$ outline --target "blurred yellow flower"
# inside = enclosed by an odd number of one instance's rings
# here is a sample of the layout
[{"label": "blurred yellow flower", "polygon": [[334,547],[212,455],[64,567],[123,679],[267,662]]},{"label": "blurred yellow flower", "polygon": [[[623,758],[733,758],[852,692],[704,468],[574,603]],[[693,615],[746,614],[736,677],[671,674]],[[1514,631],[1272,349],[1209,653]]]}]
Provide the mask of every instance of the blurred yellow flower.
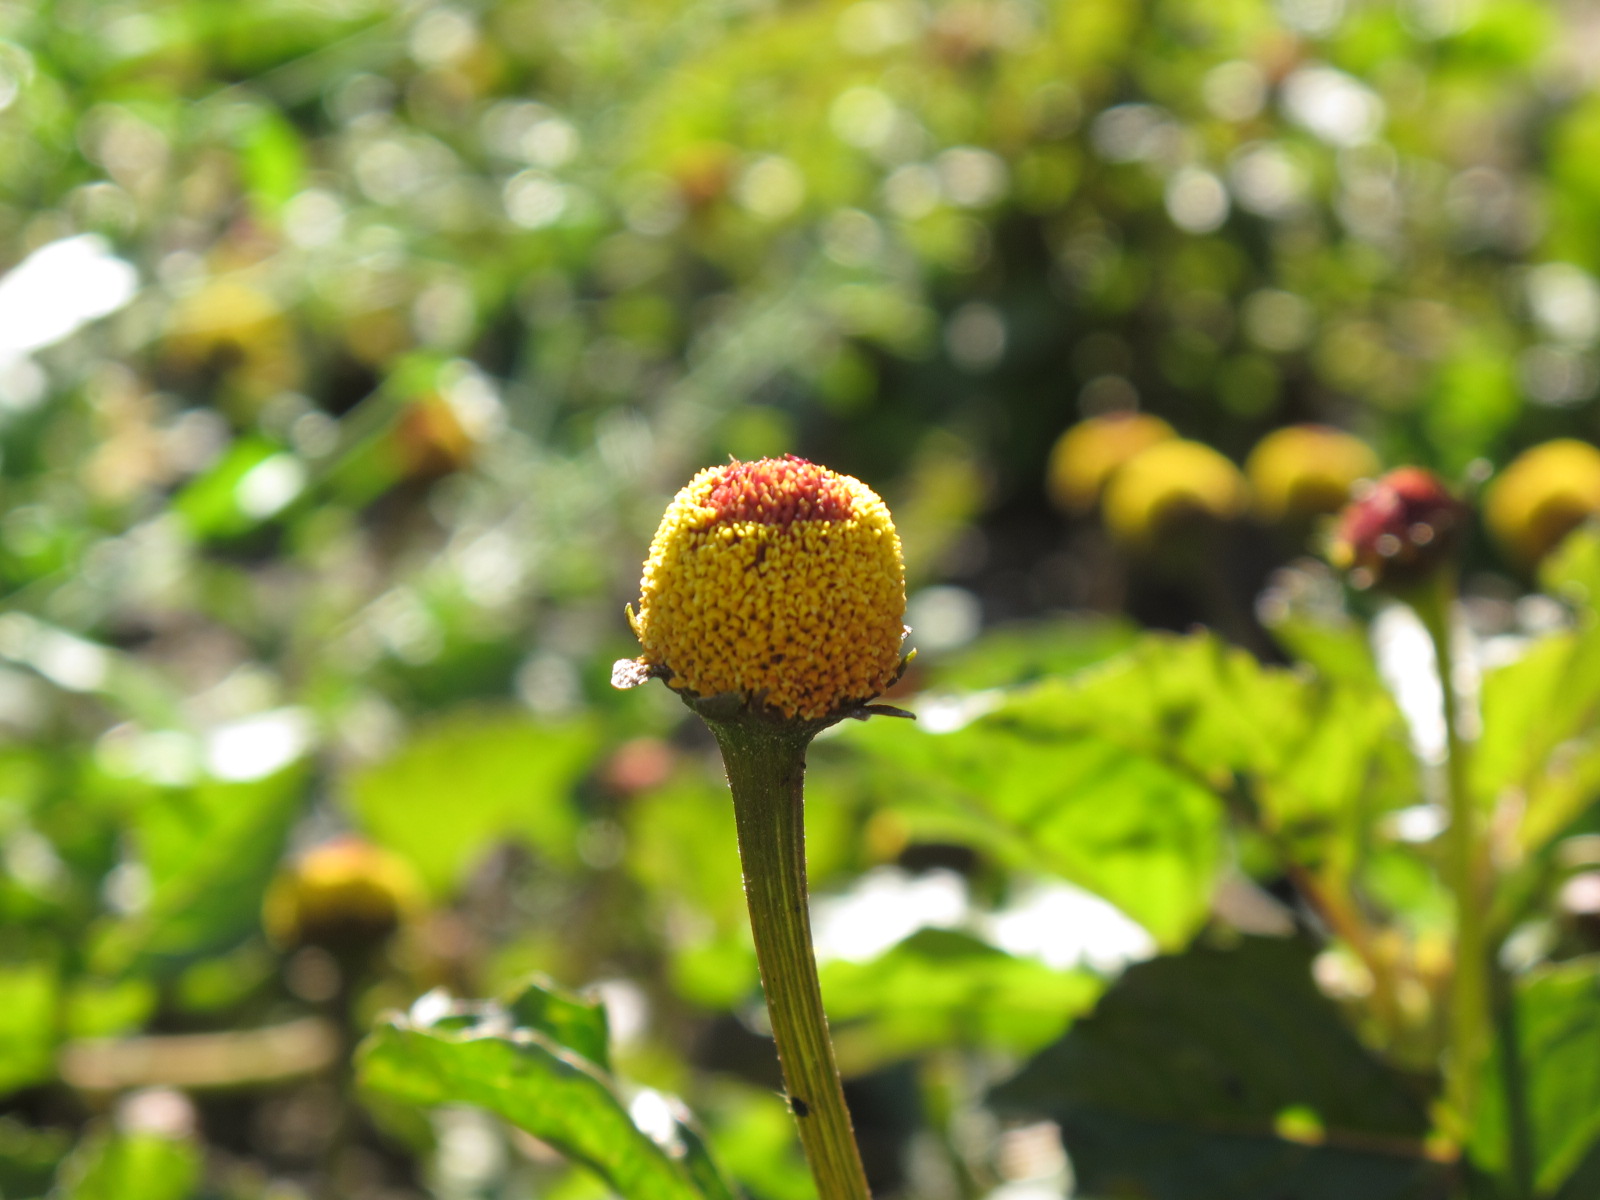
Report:
[{"label": "blurred yellow flower", "polygon": [[422,886],[408,863],[393,853],[354,836],[334,838],[310,849],[273,881],[263,902],[263,924],[272,942],[284,947],[309,944],[335,949],[370,944],[390,934],[423,909]]},{"label": "blurred yellow flower", "polygon": [[1249,492],[1239,468],[1219,452],[1198,442],[1186,440],[1161,441],[1133,457],[1110,478],[1103,500],[1103,514],[1108,529],[1117,540],[1137,548],[1148,548],[1196,518],[1225,520],[1239,517],[1248,506]]},{"label": "blurred yellow flower", "polygon": [[163,345],[169,363],[184,372],[214,372],[227,377],[252,396],[265,396],[297,384],[300,378],[300,358],[290,320],[276,301],[261,290],[232,278],[219,278],[177,300],[170,312]]},{"label": "blurred yellow flower", "polygon": [[1536,563],[1576,527],[1600,511],[1600,449],[1576,439],[1558,439],[1534,446],[1517,457],[1499,474],[1485,497],[1485,519],[1496,540],[1512,558],[1523,564]]},{"label": "blurred yellow flower", "polygon": [[1047,484],[1051,500],[1064,511],[1080,514],[1090,511],[1100,499],[1108,483],[1118,469],[1141,452],[1158,443],[1174,439],[1177,435],[1168,423],[1155,416],[1129,412],[1116,412],[1086,419],[1069,428],[1059,437],[1052,450],[1048,469]]},{"label": "blurred yellow flower", "polygon": [[1273,523],[1305,519],[1338,511],[1349,501],[1351,488],[1358,480],[1376,475],[1380,465],[1376,454],[1364,441],[1340,430],[1325,425],[1306,424],[1283,427],[1267,435],[1253,448],[1244,468],[1253,493],[1255,508],[1263,520]]},{"label": "blurred yellow flower", "polygon": [[902,548],[883,500],[857,480],[792,456],[729,464],[701,471],[679,492],[663,516],[644,568],[639,612],[628,616],[643,646],[640,667],[664,676],[673,688],[699,697],[738,694],[787,718],[823,719],[878,696],[894,681],[900,669],[905,601]]}]

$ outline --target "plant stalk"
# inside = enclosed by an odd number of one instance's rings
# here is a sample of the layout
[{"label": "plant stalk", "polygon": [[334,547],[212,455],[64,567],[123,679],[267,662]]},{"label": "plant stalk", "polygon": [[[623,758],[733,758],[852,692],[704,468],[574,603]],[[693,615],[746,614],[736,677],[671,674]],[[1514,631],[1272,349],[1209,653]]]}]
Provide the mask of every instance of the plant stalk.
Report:
[{"label": "plant stalk", "polygon": [[1457,923],[1455,964],[1450,997],[1447,1095],[1462,1139],[1471,1128],[1481,1065],[1490,1040],[1488,939],[1485,922],[1487,903],[1480,866],[1483,852],[1477,811],[1469,788],[1468,755],[1460,731],[1460,710],[1453,677],[1452,603],[1457,590],[1453,572],[1442,571],[1412,603],[1433,645],[1441,687],[1446,738],[1446,792],[1449,820],[1445,844],[1445,877],[1454,899]]},{"label": "plant stalk", "polygon": [[846,1104],[821,999],[810,929],[803,824],[804,755],[815,729],[755,720],[709,722],[721,748],[732,794],[747,900],[762,981],[784,1082],[820,1200],[871,1200]]}]

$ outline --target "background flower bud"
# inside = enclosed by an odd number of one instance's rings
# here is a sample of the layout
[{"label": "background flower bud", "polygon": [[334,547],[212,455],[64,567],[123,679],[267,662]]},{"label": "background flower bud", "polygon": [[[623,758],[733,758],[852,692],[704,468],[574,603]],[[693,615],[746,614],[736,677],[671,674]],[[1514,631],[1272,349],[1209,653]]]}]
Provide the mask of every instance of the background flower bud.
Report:
[{"label": "background flower bud", "polygon": [[1380,464],[1374,451],[1360,439],[1327,425],[1305,424],[1281,428],[1265,436],[1250,453],[1245,466],[1257,514],[1268,523],[1301,522],[1320,515],[1338,512],[1349,501],[1351,488],[1358,480],[1376,475]]},{"label": "background flower bud", "polygon": [[1484,508],[1486,523],[1497,542],[1511,558],[1524,565],[1533,565],[1551,551],[1566,535],[1600,510],[1600,449],[1576,439],[1559,439],[1534,446],[1515,458],[1500,474],[1487,491]]},{"label": "background flower bud", "polygon": [[392,934],[422,908],[422,888],[409,864],[394,854],[357,837],[339,837],[312,848],[276,877],[264,900],[263,923],[270,938],[280,946],[314,945],[335,951],[369,945]]},{"label": "background flower bud", "polygon": [[1453,558],[1466,525],[1468,510],[1431,471],[1417,467],[1402,467],[1390,472],[1360,492],[1342,511],[1329,552],[1330,562],[1350,573],[1351,580],[1358,588],[1377,585],[1406,586],[1422,582]]},{"label": "background flower bud", "polygon": [[1116,412],[1086,419],[1070,427],[1058,439],[1053,447],[1048,468],[1047,485],[1050,497],[1057,507],[1069,513],[1080,514],[1089,512],[1100,499],[1108,482],[1118,469],[1141,452],[1158,443],[1174,439],[1177,435],[1166,421],[1152,415],[1129,412]]},{"label": "background flower bud", "polygon": [[1195,521],[1236,519],[1248,505],[1249,490],[1239,469],[1222,454],[1201,443],[1185,440],[1160,441],[1129,460],[1109,480],[1103,500],[1103,514],[1108,529],[1117,540],[1134,547],[1149,548]]}]

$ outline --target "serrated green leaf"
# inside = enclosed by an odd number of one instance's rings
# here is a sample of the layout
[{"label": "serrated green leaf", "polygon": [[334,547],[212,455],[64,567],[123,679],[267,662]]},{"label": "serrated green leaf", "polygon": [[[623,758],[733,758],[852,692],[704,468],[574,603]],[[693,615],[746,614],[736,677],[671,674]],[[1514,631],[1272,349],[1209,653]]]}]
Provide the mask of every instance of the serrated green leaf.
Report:
[{"label": "serrated green leaf", "polygon": [[1199,784],[1159,763],[1094,736],[1053,733],[1033,735],[999,712],[948,734],[927,734],[884,721],[849,730],[838,742],[868,755],[878,795],[921,837],[961,841],[981,847],[1014,865],[1059,875],[1106,898],[1144,926],[1163,945],[1181,944],[1203,920],[1221,857],[1222,813],[1214,798]]},{"label": "serrated green leaf", "polygon": [[1391,698],[1374,684],[1316,679],[1262,664],[1211,636],[1151,635],[1128,653],[1069,679],[1052,679],[1002,695],[986,714],[948,733],[868,727],[843,733],[837,743],[864,754],[876,770],[876,792],[924,835],[968,839],[1015,863],[1050,870],[1112,901],[1169,947],[1180,944],[1204,917],[1218,864],[1224,809],[1247,797],[1305,860],[1351,871],[1372,817],[1414,801],[1416,780],[1402,719]]},{"label": "serrated green leaf", "polygon": [[1403,720],[1389,695],[1372,678],[1314,679],[1292,671],[1264,666],[1248,653],[1204,634],[1186,637],[1149,635],[1131,652],[1073,680],[1055,681],[1019,692],[1006,708],[1038,730],[1090,731],[1189,773],[1225,795],[1242,775],[1279,826],[1292,830],[1297,823],[1338,820],[1360,798],[1359,808],[1372,812],[1412,802],[1415,770],[1409,758]]},{"label": "serrated green leaf", "polygon": [[541,977],[536,977],[524,981],[508,995],[504,1005],[519,1027],[534,1029],[548,1036],[553,1042],[578,1054],[603,1071],[609,1071],[609,1029],[605,1008],[598,999],[585,997],[562,988]]}]

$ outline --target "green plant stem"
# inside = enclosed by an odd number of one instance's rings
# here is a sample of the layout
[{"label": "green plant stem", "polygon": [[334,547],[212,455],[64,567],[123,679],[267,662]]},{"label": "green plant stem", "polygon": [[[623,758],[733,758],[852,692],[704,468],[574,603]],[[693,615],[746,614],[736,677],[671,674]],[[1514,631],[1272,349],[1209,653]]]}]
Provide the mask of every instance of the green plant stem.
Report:
[{"label": "green plant stem", "polygon": [[803,825],[804,756],[814,729],[752,719],[733,722],[710,722],[724,758],[732,794],[748,907],[765,995],[784,1080],[820,1200],[869,1200],[869,1190],[846,1106],[823,1008],[810,931]]},{"label": "green plant stem", "polygon": [[1508,1164],[1513,1200],[1526,1200],[1534,1195],[1535,1170],[1532,1127],[1528,1106],[1525,1067],[1521,1052],[1520,1027],[1511,980],[1503,970],[1493,970],[1490,979],[1501,1082],[1506,1100],[1509,1151]]},{"label": "green plant stem", "polygon": [[1453,680],[1452,608],[1457,589],[1453,573],[1441,571],[1411,602],[1426,629],[1434,650],[1441,687],[1446,735],[1446,791],[1449,820],[1445,845],[1445,878],[1454,898],[1457,922],[1455,964],[1450,997],[1447,1095],[1458,1125],[1457,1136],[1464,1139],[1473,1119],[1480,1067],[1489,1042],[1489,969],[1485,916],[1487,904],[1480,865],[1483,851],[1468,775],[1468,753],[1461,737],[1459,703]]}]

